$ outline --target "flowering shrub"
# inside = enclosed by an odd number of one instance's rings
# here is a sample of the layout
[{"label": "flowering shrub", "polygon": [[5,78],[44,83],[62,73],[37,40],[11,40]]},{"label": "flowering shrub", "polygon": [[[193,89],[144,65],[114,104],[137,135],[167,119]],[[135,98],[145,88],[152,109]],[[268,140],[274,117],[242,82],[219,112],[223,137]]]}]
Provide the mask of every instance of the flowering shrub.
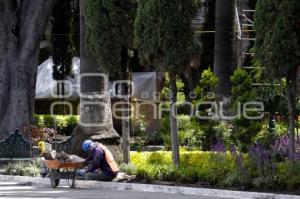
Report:
[{"label": "flowering shrub", "polygon": [[30,139],[33,142],[43,141],[50,142],[54,139],[57,133],[55,129],[43,127],[39,127],[31,125],[26,125],[22,130],[22,131],[26,137]]},{"label": "flowering shrub", "polygon": [[180,151],[180,166],[175,168],[172,164],[171,152],[167,151],[153,152],[131,152],[131,160],[133,165],[135,165],[138,177],[150,180],[156,180],[169,181],[183,183],[201,183],[213,185],[219,187],[237,187],[241,189],[249,189],[254,188],[260,190],[289,190],[298,188],[300,184],[300,162],[291,163],[287,161],[278,161],[272,153],[266,150],[260,145],[254,145],[248,154],[240,154],[233,146],[229,151],[223,152],[217,151],[213,152],[195,151]]}]

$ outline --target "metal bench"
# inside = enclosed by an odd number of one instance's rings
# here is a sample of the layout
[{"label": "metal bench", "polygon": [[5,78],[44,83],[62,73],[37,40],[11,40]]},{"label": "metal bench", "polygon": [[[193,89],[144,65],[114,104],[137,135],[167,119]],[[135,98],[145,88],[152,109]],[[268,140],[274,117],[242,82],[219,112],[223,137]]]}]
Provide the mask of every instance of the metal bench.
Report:
[{"label": "metal bench", "polygon": [[[6,139],[0,141],[0,162],[10,161],[25,160],[31,160],[40,155],[38,149],[34,149],[33,146],[34,144],[28,140],[25,139],[22,134],[19,130],[14,131],[16,132],[10,134]],[[59,142],[53,142],[51,143],[53,147],[56,151],[64,151],[69,154],[71,147],[71,143],[72,137],[71,137],[67,139],[67,140]]]},{"label": "metal bench", "polygon": [[12,159],[18,160],[22,160],[31,159],[36,156],[38,152],[32,148],[32,143],[24,138],[18,129],[15,132],[10,134],[9,137],[4,140],[0,141],[0,160],[14,160]]}]

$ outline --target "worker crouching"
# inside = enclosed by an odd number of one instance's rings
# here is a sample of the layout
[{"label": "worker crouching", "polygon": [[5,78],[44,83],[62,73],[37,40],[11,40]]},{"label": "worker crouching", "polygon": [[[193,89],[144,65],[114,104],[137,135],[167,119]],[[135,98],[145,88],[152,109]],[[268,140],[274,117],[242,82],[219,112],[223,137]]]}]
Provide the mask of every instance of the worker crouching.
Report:
[{"label": "worker crouching", "polygon": [[119,170],[117,163],[116,163],[112,154],[107,147],[100,143],[91,141],[92,140],[85,140],[82,145],[82,149],[87,153],[88,151],[89,155],[89,157],[84,161],[88,165],[86,169],[82,169],[77,171],[77,175],[83,177],[87,180],[111,181],[115,178],[117,177]]}]

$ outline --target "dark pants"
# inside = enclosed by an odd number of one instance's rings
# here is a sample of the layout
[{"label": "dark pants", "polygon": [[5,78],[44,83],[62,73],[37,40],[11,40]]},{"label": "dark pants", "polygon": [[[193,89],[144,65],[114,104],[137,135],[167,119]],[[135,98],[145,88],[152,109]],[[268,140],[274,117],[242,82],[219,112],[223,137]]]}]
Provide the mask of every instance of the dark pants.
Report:
[{"label": "dark pants", "polygon": [[88,180],[105,181],[111,181],[117,176],[110,176],[106,175],[102,172],[101,171],[97,172],[91,172],[85,173],[85,171],[83,170],[78,170],[77,173],[77,175],[82,177],[83,179]]}]

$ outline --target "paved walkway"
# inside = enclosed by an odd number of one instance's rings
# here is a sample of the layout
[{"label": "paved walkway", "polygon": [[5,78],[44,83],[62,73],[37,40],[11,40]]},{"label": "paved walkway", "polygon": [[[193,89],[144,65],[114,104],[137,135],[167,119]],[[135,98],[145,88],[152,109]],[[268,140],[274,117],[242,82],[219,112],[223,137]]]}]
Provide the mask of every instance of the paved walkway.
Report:
[{"label": "paved walkway", "polygon": [[48,186],[22,186],[12,182],[0,182],[0,198],[2,199],[17,198],[21,199],[36,198],[48,199],[53,198],[66,199],[70,198],[79,199],[91,199],[95,198],[100,199],[230,199],[232,198],[212,197],[207,196],[185,195],[175,194],[157,193],[153,193],[133,191],[119,191],[105,190],[97,188],[83,188],[71,189],[68,187],[60,187],[53,189]]}]

